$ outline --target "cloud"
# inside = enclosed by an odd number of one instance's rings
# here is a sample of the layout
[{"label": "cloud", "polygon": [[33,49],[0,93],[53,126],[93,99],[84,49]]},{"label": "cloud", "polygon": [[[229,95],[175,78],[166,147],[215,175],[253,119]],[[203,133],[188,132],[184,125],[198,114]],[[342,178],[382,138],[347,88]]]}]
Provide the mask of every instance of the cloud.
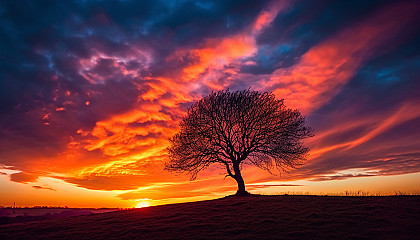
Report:
[{"label": "cloud", "polygon": [[305,53],[295,65],[285,69],[278,69],[270,76],[270,80],[266,84],[266,89],[270,89],[278,96],[287,99],[286,102],[290,107],[301,109],[304,113],[308,113],[322,106],[341,90],[341,89],[357,72],[364,63],[371,58],[380,54],[384,51],[389,51],[390,47],[394,47],[398,41],[393,41],[393,36],[398,35],[400,31],[415,20],[420,10],[417,4],[402,3],[390,6],[361,22],[344,30],[315,46]]},{"label": "cloud", "polygon": [[350,150],[370,140],[400,124],[420,117],[420,113],[414,110],[417,108],[418,103],[408,102],[403,105],[393,113],[380,116],[371,115],[371,118],[364,118],[349,124],[338,125],[334,128],[330,128],[319,135],[315,141],[322,143],[323,138],[327,138],[336,137],[341,133],[345,132],[348,140],[351,133],[347,132],[364,126],[370,126],[370,129],[362,135],[345,142],[335,141],[334,145],[329,144],[327,147],[315,149],[310,153],[314,156],[317,156],[326,152],[338,149]]},{"label": "cloud", "polygon": [[254,55],[258,48],[255,38],[270,24],[278,13],[287,9],[288,1],[275,1],[259,13],[251,24],[239,32],[234,34],[216,38],[208,38],[204,40],[196,47],[179,48],[170,56],[166,60],[170,65],[174,62],[181,62],[186,65],[181,68],[180,77],[183,82],[198,81],[202,88],[204,85],[210,89],[220,90],[228,86],[231,81],[231,75],[236,75],[238,71],[238,66],[248,58]]},{"label": "cloud", "polygon": [[[412,117],[411,113],[415,113],[414,109],[409,110],[410,114],[406,116],[401,109],[411,105],[404,105],[399,109],[384,114],[372,112],[369,119],[360,115],[360,119],[347,117],[358,115],[354,112],[347,113],[340,119],[330,119],[331,122],[343,122],[343,128],[339,125],[322,134],[322,127],[320,136],[316,136],[310,144],[312,147],[310,160],[303,167],[284,177],[291,180],[305,178],[319,180],[337,180],[355,177],[368,176],[397,175],[401,174],[418,172],[420,169],[419,161],[420,157],[416,147],[420,144],[417,123],[420,119],[420,116]],[[344,172],[352,169],[364,169],[363,173],[357,173],[347,174]],[[403,129],[411,129],[411,134],[409,134]],[[324,124],[328,125],[328,121]]]},{"label": "cloud", "polygon": [[168,199],[185,198],[205,196],[213,195],[216,196],[220,195],[220,193],[229,192],[229,191],[233,193],[235,190],[235,186],[232,186],[231,181],[225,181],[216,178],[207,178],[196,181],[190,182],[181,181],[177,182],[169,182],[155,183],[141,187],[139,190],[131,191],[124,193],[118,195],[118,197],[124,200],[136,199],[140,199],[145,198],[156,200],[163,199],[163,200]]},{"label": "cloud", "polygon": [[56,190],[52,188],[46,187],[36,185],[32,186],[32,187],[38,190],[42,189],[41,190],[43,189],[46,190],[56,191]]},{"label": "cloud", "polygon": [[23,172],[18,172],[20,173],[14,173],[10,175],[10,180],[16,182],[22,183],[35,182],[37,181],[39,176],[37,175],[27,173]]}]

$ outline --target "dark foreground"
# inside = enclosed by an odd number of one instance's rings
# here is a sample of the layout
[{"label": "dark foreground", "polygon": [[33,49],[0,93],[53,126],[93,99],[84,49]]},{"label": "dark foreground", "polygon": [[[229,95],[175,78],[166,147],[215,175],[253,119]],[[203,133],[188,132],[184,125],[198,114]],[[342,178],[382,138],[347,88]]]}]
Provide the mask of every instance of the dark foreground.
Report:
[{"label": "dark foreground", "polygon": [[31,221],[43,220],[59,218],[63,218],[82,215],[97,213],[101,213],[115,211],[120,210],[117,208],[104,208],[100,209],[86,208],[0,208],[0,225],[15,223],[19,223]]},{"label": "dark foreground", "polygon": [[215,200],[161,206],[72,217],[32,222],[4,225],[0,226],[0,239],[152,239],[420,239],[420,196],[372,197],[336,197],[314,196],[261,196],[239,197],[231,196]]}]

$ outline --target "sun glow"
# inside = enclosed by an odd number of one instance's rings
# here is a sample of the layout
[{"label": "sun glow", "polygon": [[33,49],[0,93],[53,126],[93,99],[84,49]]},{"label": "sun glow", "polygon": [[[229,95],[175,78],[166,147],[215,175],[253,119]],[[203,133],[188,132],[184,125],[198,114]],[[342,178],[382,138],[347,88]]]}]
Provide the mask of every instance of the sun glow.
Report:
[{"label": "sun glow", "polygon": [[140,200],[137,204],[135,208],[140,208],[149,207],[150,205],[150,203],[146,200],[148,199],[142,200],[144,199]]}]

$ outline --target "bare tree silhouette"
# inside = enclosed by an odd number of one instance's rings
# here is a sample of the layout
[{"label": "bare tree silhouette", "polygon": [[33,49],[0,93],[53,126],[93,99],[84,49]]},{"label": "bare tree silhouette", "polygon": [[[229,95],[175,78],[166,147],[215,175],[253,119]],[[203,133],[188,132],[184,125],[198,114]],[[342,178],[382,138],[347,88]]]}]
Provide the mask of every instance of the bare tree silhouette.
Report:
[{"label": "bare tree silhouette", "polygon": [[187,115],[180,123],[180,131],[170,139],[170,145],[168,149],[170,161],[165,164],[165,170],[191,173],[191,180],[196,179],[197,173],[214,163],[221,163],[226,169],[227,175],[236,180],[238,187],[237,195],[247,195],[243,178],[241,174],[242,164],[250,163],[262,169],[269,171],[276,167],[280,172],[291,170],[302,164],[306,157],[309,149],[302,144],[302,139],[313,136],[313,129],[307,126],[304,118],[298,110],[292,110],[285,107],[283,100],[277,100],[272,93],[247,90],[232,92],[226,90],[214,92],[198,101],[189,108]]}]

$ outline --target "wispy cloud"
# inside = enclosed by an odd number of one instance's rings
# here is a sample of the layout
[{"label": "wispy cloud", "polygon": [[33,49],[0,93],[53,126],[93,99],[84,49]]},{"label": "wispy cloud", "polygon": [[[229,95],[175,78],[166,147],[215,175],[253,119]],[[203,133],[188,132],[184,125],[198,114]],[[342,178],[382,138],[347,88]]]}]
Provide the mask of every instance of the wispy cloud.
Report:
[{"label": "wispy cloud", "polygon": [[36,185],[32,186],[32,187],[38,190],[46,190],[57,191],[55,189],[48,187],[41,186]]}]

